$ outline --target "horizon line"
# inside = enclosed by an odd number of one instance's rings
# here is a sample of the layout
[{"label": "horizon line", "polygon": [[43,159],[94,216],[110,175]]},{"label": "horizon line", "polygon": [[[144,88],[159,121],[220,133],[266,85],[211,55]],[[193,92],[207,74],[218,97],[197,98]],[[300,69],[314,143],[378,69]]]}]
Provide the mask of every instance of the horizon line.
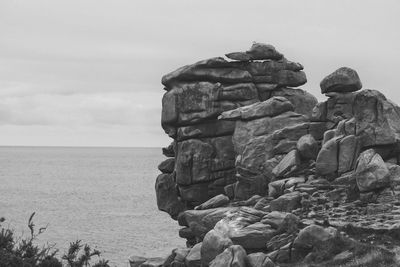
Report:
[{"label": "horizon line", "polygon": [[95,146],[87,145],[89,146],[81,145],[83,146],[79,145],[0,145],[0,148],[4,148],[9,147],[7,148],[16,147],[30,147],[34,148],[35,147],[40,148],[38,147],[51,148],[162,148],[162,146],[105,146],[107,145],[99,146]]}]

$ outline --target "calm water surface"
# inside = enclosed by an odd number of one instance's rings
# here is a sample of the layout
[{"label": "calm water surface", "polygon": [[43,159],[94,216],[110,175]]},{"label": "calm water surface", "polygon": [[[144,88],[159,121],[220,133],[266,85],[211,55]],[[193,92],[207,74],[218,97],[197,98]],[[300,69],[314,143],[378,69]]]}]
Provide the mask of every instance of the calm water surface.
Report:
[{"label": "calm water surface", "polygon": [[165,256],[175,247],[184,245],[183,240],[178,237],[178,225],[167,214],[157,210],[154,189],[154,183],[158,173],[157,166],[164,158],[159,148],[79,148],[57,147],[0,147],[0,217],[6,217],[5,226],[9,226],[21,234],[28,234],[27,221],[32,212],[36,212],[34,222],[38,227],[48,225],[46,232],[40,236],[39,242],[56,243],[63,253],[70,242],[79,239],[101,250],[105,259],[109,259],[113,266],[128,266],[127,260],[130,255]]}]

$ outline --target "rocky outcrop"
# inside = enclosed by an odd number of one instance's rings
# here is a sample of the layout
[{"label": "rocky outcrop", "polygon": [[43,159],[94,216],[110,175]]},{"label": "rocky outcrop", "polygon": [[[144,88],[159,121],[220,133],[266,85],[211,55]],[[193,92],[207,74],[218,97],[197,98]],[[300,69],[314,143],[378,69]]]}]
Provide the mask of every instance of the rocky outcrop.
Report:
[{"label": "rocky outcrop", "polygon": [[[162,125],[167,134],[175,140],[162,151],[169,158],[159,165],[160,174],[156,182],[157,201],[159,209],[168,212],[182,227],[178,234],[187,240],[188,249],[174,250],[162,264],[166,266],[329,266],[343,266],[351,261],[357,266],[372,266],[378,262],[383,266],[400,266],[399,260],[395,257],[396,247],[400,246],[400,156],[400,108],[376,90],[361,90],[362,84],[356,71],[345,67],[336,70],[321,81],[321,92],[329,98],[317,104],[316,98],[305,91],[291,87],[300,86],[306,82],[302,65],[289,61],[271,45],[255,43],[248,51],[225,54],[228,59],[214,58],[183,67],[163,77],[166,92],[163,98]],[[146,259],[138,258],[140,263],[132,266],[145,266]]]},{"label": "rocky outcrop", "polygon": [[[254,104],[254,109],[248,109],[249,114],[242,110],[244,118],[248,115],[252,118],[276,115],[268,113],[268,107],[272,113],[281,113],[275,106],[264,105],[263,101],[273,98],[284,100],[283,109],[289,108],[306,116],[311,116],[312,107],[317,103],[315,97],[300,89],[288,88],[303,85],[307,80],[301,64],[289,61],[271,45],[256,43],[247,51],[227,54],[230,61],[220,57],[201,61],[181,68],[166,75],[162,79],[166,92],[163,97],[161,124],[167,134],[174,139],[172,147],[168,152],[164,149],[164,154],[174,157],[160,164],[159,169],[164,173],[171,173],[175,184],[177,198],[182,203],[181,210],[197,206],[215,196],[224,192],[224,187],[237,181],[235,164],[236,156],[232,139],[236,126],[233,116],[225,121],[216,119],[224,112]],[[164,211],[170,210],[163,203],[159,208]],[[174,205],[174,212],[179,205]]]}]

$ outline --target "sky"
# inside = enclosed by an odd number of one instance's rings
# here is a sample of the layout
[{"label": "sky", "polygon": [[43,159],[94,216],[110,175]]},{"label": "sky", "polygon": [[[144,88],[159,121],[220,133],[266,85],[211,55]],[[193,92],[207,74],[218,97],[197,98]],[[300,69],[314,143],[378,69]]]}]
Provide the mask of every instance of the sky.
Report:
[{"label": "sky", "polygon": [[160,127],[161,99],[164,92],[160,80],[163,75],[181,66],[230,52],[247,50],[254,41],[272,44],[291,61],[302,63],[309,82],[301,87],[313,94],[320,100],[326,99],[320,94],[319,82],[327,75],[342,66],[354,68],[358,73],[363,83],[363,88],[378,89],[395,102],[400,104],[400,95],[398,83],[400,56],[400,0],[375,1],[367,0],[248,0],[244,1],[228,0],[129,0],[0,0],[0,145],[63,146],[124,146],[157,147],[169,145],[170,140]]}]

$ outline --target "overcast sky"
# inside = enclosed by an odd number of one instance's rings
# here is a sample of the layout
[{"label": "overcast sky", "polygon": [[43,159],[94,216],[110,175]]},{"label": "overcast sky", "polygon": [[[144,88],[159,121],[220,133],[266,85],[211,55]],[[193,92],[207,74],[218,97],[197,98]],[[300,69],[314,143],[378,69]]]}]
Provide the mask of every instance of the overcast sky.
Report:
[{"label": "overcast sky", "polygon": [[290,60],[303,63],[309,82],[302,87],[322,100],[319,83],[323,77],[341,66],[348,66],[357,70],[365,88],[378,89],[395,102],[400,103],[399,73],[400,55],[400,1],[335,0],[329,1],[318,0],[268,1],[200,0],[196,1],[182,0],[137,1],[67,0],[24,0],[0,0],[0,145],[117,146],[166,146],[170,141],[160,128],[161,99],[163,92],[160,80],[163,75],[183,65],[234,51],[245,51],[255,41],[272,44]]}]

